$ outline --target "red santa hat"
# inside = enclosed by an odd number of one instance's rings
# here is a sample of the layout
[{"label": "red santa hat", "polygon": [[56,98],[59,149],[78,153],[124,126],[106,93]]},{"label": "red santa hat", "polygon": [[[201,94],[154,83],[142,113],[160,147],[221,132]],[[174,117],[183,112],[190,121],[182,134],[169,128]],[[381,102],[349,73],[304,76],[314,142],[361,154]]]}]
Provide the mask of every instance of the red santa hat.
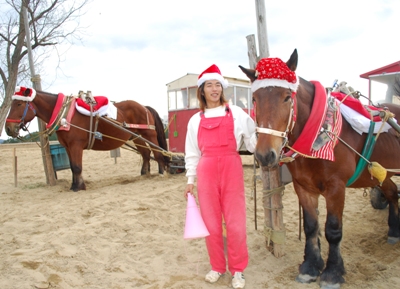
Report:
[{"label": "red santa hat", "polygon": [[29,102],[33,101],[36,95],[36,91],[32,88],[29,88],[17,86],[14,94],[12,97],[13,100],[20,100]]},{"label": "red santa hat", "polygon": [[205,81],[210,80],[216,80],[220,82],[224,89],[228,87],[228,81],[225,79],[223,77],[218,67],[214,64],[213,64],[199,75],[197,84],[199,88]]},{"label": "red santa hat", "polygon": [[281,59],[277,58],[262,58],[258,63],[256,67],[256,74],[257,78],[252,84],[252,92],[254,92],[260,88],[271,86],[276,86],[281,87],[288,88],[295,92],[296,92],[299,84],[299,81],[294,71],[290,70],[288,66]]}]

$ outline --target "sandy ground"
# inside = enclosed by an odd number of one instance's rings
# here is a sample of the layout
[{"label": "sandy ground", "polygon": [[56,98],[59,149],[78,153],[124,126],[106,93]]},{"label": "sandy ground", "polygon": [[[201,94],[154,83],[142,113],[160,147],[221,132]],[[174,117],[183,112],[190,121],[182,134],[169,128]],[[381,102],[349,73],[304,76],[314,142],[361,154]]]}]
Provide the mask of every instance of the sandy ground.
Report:
[{"label": "sandy ground", "polygon": [[[209,267],[204,239],[184,240],[183,233],[186,208],[186,202],[182,195],[186,182],[185,174],[157,176],[156,163],[152,162],[152,177],[140,177],[140,156],[124,149],[117,161],[110,157],[110,152],[84,151],[83,174],[88,190],[76,193],[69,190],[72,176],[69,170],[58,171],[56,186],[46,185],[40,149],[36,145],[17,147],[16,152],[18,166],[17,183],[15,187],[13,168],[13,147],[0,145],[0,287],[9,289],[52,288],[108,288],[112,289],[129,288],[230,288],[230,277],[227,273],[215,285],[208,284],[203,281]],[[369,196],[364,194],[364,190],[348,189],[344,217],[344,234],[341,249],[347,271],[342,289],[358,288],[400,288],[400,244],[390,245],[386,243],[388,210],[374,210],[370,204]],[[262,205],[261,182],[257,184],[257,216],[258,230],[254,229],[253,156],[242,156],[244,165],[247,203],[248,244],[250,257],[249,266],[245,272],[247,288],[319,288],[318,284],[301,284],[294,282],[298,266],[303,260],[304,238],[300,241],[298,237],[298,201],[291,185],[287,185],[283,198],[286,239],[283,258],[276,258],[266,247],[262,227],[264,216]],[[325,216],[324,201],[320,200],[322,230]],[[327,242],[322,238],[322,252],[326,258]]]}]

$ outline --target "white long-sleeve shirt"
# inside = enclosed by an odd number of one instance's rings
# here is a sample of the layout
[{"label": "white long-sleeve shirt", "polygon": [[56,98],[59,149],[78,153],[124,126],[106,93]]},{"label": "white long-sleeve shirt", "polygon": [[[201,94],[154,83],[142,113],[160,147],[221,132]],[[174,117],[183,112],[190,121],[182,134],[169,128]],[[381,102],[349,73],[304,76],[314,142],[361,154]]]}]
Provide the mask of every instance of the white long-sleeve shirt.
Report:
[{"label": "white long-sleeve shirt", "polygon": [[[185,147],[185,161],[186,175],[188,178],[188,184],[194,184],[195,179],[197,174],[196,175],[197,166],[201,156],[201,152],[198,145],[198,131],[201,118],[200,115],[201,111],[192,116],[188,123]],[[245,145],[247,150],[252,153],[254,152],[257,141],[255,130],[255,124],[252,118],[238,106],[233,105],[229,105],[234,121],[234,133],[237,145],[237,150],[239,150],[243,139]],[[224,105],[216,108],[205,109],[204,116],[207,118],[224,116],[226,113]]]}]

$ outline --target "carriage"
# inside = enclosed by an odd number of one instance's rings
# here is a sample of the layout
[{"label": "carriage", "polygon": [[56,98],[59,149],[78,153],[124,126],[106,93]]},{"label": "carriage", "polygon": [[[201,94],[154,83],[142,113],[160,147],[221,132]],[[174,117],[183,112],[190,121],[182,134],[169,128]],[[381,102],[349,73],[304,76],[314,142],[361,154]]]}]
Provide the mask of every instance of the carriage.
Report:
[{"label": "carriage", "polygon": [[[398,61],[384,66],[362,74],[361,73],[360,77],[368,80],[368,97],[370,104],[373,103],[375,104],[384,102],[389,103],[400,104],[400,100],[399,96],[395,96],[400,92],[399,82],[400,84],[400,61]],[[380,187],[377,186],[370,189],[370,195],[371,205],[376,209],[382,209],[387,208],[388,202],[384,196]],[[400,192],[400,187],[398,184],[399,190]],[[384,98],[381,96],[384,95]]]}]

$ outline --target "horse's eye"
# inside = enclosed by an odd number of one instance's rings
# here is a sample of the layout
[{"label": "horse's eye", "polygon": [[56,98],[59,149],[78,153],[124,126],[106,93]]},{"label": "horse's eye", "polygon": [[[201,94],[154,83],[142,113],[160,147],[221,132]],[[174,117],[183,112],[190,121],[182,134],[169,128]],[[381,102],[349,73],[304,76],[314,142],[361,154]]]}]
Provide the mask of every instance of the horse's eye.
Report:
[{"label": "horse's eye", "polygon": [[254,103],[256,102],[256,101],[254,97],[252,99],[253,104]]},{"label": "horse's eye", "polygon": [[286,97],[284,101],[285,102],[289,101],[291,98],[290,94],[289,96]]}]

